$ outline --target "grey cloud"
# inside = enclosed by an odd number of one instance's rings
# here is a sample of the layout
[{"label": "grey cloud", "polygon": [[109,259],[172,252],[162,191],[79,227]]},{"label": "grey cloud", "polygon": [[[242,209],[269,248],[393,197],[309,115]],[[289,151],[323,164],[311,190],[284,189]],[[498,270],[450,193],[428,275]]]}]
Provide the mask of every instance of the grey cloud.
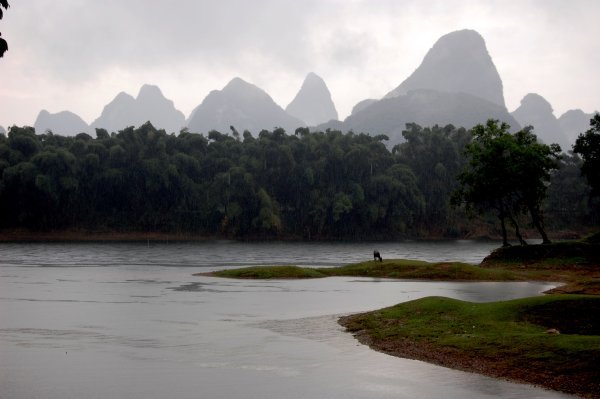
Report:
[{"label": "grey cloud", "polygon": [[191,62],[219,65],[234,65],[243,61],[235,56],[243,50],[254,49],[265,57],[285,62],[290,67],[302,67],[308,57],[304,33],[310,26],[310,14],[316,11],[317,2],[305,2],[272,0],[256,2],[242,1],[184,1],[162,2],[136,0],[132,1],[112,1],[105,1],[45,3],[47,7],[32,6],[20,15],[28,14],[28,20],[21,25],[24,34],[31,37],[27,45],[45,67],[67,80],[75,78],[89,78],[90,74],[99,73],[107,66],[121,64],[134,66],[157,67],[174,63]]}]

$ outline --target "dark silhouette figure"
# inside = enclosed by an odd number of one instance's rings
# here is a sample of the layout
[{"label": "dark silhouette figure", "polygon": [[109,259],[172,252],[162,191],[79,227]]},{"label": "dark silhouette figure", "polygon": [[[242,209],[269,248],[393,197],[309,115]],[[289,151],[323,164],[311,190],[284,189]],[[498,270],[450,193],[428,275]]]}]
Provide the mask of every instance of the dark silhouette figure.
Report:
[{"label": "dark silhouette figure", "polygon": [[[0,37],[0,58],[2,58],[4,54],[8,49],[8,47],[7,43],[4,39]],[[0,35],[1,37],[1,32]]]},{"label": "dark silhouette figure", "polygon": [[378,260],[377,259],[381,262],[382,262],[382,258],[379,252],[380,251],[375,250],[373,254],[374,258],[374,261]]},{"label": "dark silhouette figure", "polygon": [[[2,58],[4,54],[8,49],[8,46],[6,41],[0,37],[0,58]],[[9,8],[9,4],[7,0],[0,0],[0,21],[3,17],[3,12],[2,8],[7,9]],[[1,37],[1,32],[0,35]]]},{"label": "dark silhouette figure", "polygon": [[0,0],[0,19],[4,18],[3,17],[3,13],[2,6],[4,9],[8,9],[10,6],[7,0]]}]

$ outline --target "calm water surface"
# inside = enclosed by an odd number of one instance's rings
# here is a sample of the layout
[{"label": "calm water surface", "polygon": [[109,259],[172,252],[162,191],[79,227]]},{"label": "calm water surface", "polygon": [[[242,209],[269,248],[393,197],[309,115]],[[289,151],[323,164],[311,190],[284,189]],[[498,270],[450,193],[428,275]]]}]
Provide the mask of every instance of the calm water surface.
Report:
[{"label": "calm water surface", "polygon": [[370,310],[426,296],[440,295],[473,301],[491,301],[535,295],[551,286],[538,283],[440,283],[361,278],[331,278],[315,280],[247,281],[191,276],[196,272],[259,264],[291,264],[311,266],[335,266],[370,259],[373,249],[378,249],[384,258],[406,258],[433,261],[456,260],[477,263],[498,243],[461,241],[433,243],[413,242],[389,243],[244,243],[230,242],[151,244],[0,244],[0,399],[43,398],[436,398],[570,398],[565,395],[377,353],[360,344],[336,323],[338,315]]}]

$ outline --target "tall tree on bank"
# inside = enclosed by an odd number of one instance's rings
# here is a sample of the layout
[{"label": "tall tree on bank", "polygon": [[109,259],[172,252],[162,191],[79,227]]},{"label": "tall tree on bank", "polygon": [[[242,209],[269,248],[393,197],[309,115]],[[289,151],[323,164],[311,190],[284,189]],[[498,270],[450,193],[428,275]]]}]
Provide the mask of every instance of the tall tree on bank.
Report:
[{"label": "tall tree on bank", "polygon": [[539,232],[545,244],[550,242],[545,231],[541,209],[550,177],[550,171],[557,168],[557,163],[561,149],[557,144],[548,145],[538,142],[530,126],[514,134],[509,133],[510,125],[489,119],[486,125],[477,125],[473,130],[473,141],[465,147],[465,154],[468,159],[468,164],[458,177],[460,186],[453,195],[453,204],[465,203],[466,207],[479,213],[494,211],[500,220],[504,246],[508,245],[506,226],[507,221],[512,224],[521,243],[525,243],[520,234],[518,223],[518,215],[529,213],[533,225]]},{"label": "tall tree on bank", "polygon": [[592,189],[592,196],[600,196],[600,114],[596,113],[590,121],[590,129],[579,135],[573,149],[574,152],[580,154],[583,159],[583,164],[581,170],[583,175],[585,175]]}]

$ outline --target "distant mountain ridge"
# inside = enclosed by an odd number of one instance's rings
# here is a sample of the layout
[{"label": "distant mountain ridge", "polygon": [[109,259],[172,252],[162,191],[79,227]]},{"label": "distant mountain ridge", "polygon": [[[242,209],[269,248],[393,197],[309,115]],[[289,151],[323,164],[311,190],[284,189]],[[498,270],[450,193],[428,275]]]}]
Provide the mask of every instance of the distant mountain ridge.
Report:
[{"label": "distant mountain ridge", "polygon": [[511,113],[522,126],[530,125],[534,126],[534,133],[546,144],[558,143],[564,151],[568,145],[568,141],[562,131],[561,127],[553,113],[553,109],[549,102],[539,95],[534,93],[529,93],[522,99],[519,107]]},{"label": "distant mountain ridge", "polygon": [[421,125],[448,124],[470,128],[492,117],[508,123],[515,129],[533,124],[535,133],[546,143],[558,142],[565,152],[569,150],[579,134],[587,130],[592,115],[579,110],[570,110],[559,118],[554,115],[551,105],[540,95],[529,93],[514,112],[509,113],[504,103],[503,84],[482,36],[474,30],[465,29],[443,35],[433,45],[415,71],[398,86],[380,99],[365,99],[356,104],[347,119],[340,121],[330,92],[324,80],[312,72],[307,75],[297,94],[284,110],[262,89],[239,78],[232,79],[223,89],[211,91],[186,119],[182,112],[175,108],[173,101],[165,98],[158,86],[145,84],[141,88],[136,98],[122,91],[103,108],[101,115],[89,126],[78,116],[68,111],[54,114],[41,110],[35,124],[36,130],[42,134],[47,128],[58,134],[76,134],[80,132],[93,132],[94,128],[103,128],[113,133],[129,126],[138,126],[149,121],[156,127],[171,132],[178,132],[185,126],[191,132],[206,133],[214,129],[228,134],[232,125],[239,133],[247,129],[256,135],[262,130],[282,127],[291,134],[299,127],[309,126],[321,130],[329,128],[390,136],[390,145],[403,141],[401,133],[407,123],[417,123]]},{"label": "distant mountain ridge", "polygon": [[596,112],[592,113],[586,113],[580,109],[574,109],[566,112],[558,118],[558,122],[564,135],[570,143],[574,144],[579,134],[583,133],[590,129],[590,121],[594,116]]},{"label": "distant mountain ridge", "polygon": [[240,132],[247,130],[256,135],[263,129],[272,130],[277,127],[282,127],[288,132],[294,132],[298,127],[307,126],[304,122],[290,115],[278,105],[274,101],[266,92],[256,86],[236,77],[229,82],[222,90],[215,90],[209,93],[202,103],[193,110],[187,122],[188,129],[192,132],[207,133],[211,130],[216,130],[226,133],[230,131],[230,125]]},{"label": "distant mountain ridge", "polygon": [[42,110],[38,115],[34,124],[35,131],[40,134],[49,130],[56,134],[67,135],[75,135],[81,133],[90,133],[92,129],[90,127],[81,117],[69,111],[63,111],[56,113],[51,113],[46,110]]},{"label": "distant mountain ridge", "polygon": [[505,121],[511,125],[512,130],[518,130],[520,126],[504,107],[494,103],[466,93],[453,93],[422,89],[410,91],[406,94],[380,100],[356,111],[342,122],[325,124],[318,127],[318,129],[334,128],[334,129],[351,130],[358,133],[363,132],[388,135],[390,139],[389,145],[394,145],[403,141],[402,132],[405,128],[407,123],[416,123],[422,126],[444,125],[451,124],[457,127],[463,127],[470,128],[491,118]]},{"label": "distant mountain ridge", "polygon": [[533,93],[529,93],[522,99],[519,107],[511,113],[522,126],[534,126],[533,132],[537,135],[540,140],[547,144],[556,143],[560,145],[563,152],[567,152],[571,150],[579,134],[587,131],[590,127],[590,119],[592,119],[594,114],[587,114],[580,110],[571,110],[566,112],[557,119],[554,113],[551,104],[539,94]]},{"label": "distant mountain ridge", "polygon": [[121,130],[128,126],[138,126],[149,121],[157,128],[164,129],[168,132],[179,132],[185,125],[185,117],[183,113],[175,108],[173,101],[165,98],[158,86],[146,84],[142,86],[136,98],[124,92],[119,93],[110,103],[105,106],[101,114],[91,125],[94,128],[103,128],[110,132]]}]

